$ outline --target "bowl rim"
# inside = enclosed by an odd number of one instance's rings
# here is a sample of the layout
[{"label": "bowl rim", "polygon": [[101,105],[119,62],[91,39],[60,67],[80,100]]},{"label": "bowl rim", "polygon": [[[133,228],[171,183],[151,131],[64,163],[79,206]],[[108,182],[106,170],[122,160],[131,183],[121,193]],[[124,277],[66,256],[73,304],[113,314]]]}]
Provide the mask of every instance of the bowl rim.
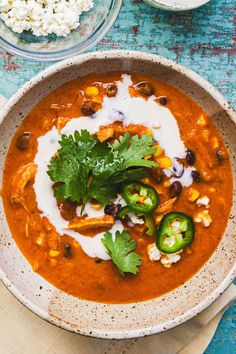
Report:
[{"label": "bowl rim", "polygon": [[[53,52],[45,51],[39,52],[21,48],[7,41],[4,37],[0,35],[0,46],[11,54],[16,55],[24,59],[32,61],[54,62],[68,58],[75,55],[81,54],[87,51],[101,41],[107,33],[111,28],[116,20],[119,14],[122,4],[122,0],[112,0],[113,2],[110,7],[107,17],[103,21],[89,36],[78,45],[74,45],[66,50],[62,50]],[[4,22],[0,19],[3,25],[6,26]]]},{"label": "bowl rim", "polygon": [[[236,113],[221,93],[208,82],[198,74],[191,70],[171,60],[161,56],[138,51],[118,50],[112,50],[110,51],[102,51],[92,52],[81,55],[62,61],[50,66],[36,75],[22,86],[7,102],[0,111],[0,125],[8,112],[12,109],[19,99],[23,97],[25,93],[32,89],[37,83],[53,75],[60,70],[70,66],[77,65],[91,59],[95,59],[96,53],[96,60],[111,59],[134,59],[139,56],[139,60],[152,60],[159,63],[164,66],[171,68],[184,75],[199,85],[218,102],[236,126]],[[170,320],[162,324],[155,325],[139,329],[134,329],[126,330],[124,335],[124,331],[120,329],[115,330],[94,328],[92,335],[86,330],[80,329],[79,334],[108,339],[134,338],[158,333],[172,328],[185,322],[204,310],[216,300],[230,285],[236,275],[236,262],[222,282],[218,284],[212,293],[206,296],[206,298],[186,312],[178,316],[175,321]],[[0,266],[0,278],[3,283],[8,289],[17,299],[34,313],[43,319],[57,326],[72,332],[79,333],[72,324],[61,321],[55,321],[49,316],[48,312],[43,310],[20,291],[17,288]]]},{"label": "bowl rim", "polygon": [[173,5],[171,5],[165,4],[165,0],[144,0],[146,3],[158,9],[167,10],[165,11],[179,12],[197,9],[198,8],[206,4],[212,0],[200,0],[194,4],[194,2],[193,1],[192,5],[185,4],[187,5],[183,4],[182,5],[178,3],[178,0],[173,0]]}]

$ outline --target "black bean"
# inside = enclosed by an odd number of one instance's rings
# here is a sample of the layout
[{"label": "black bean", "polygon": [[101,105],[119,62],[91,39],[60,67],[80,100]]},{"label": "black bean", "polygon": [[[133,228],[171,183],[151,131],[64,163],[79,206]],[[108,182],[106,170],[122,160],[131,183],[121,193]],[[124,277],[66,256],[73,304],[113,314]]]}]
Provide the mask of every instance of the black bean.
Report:
[{"label": "black bean", "polygon": [[136,86],[135,84],[135,88],[138,92],[142,94],[142,95],[149,96],[153,95],[155,91],[153,85],[146,81],[141,81],[143,82],[139,82]]},{"label": "black bean", "polygon": [[100,264],[103,260],[99,258],[95,258],[95,263],[99,264],[99,262]]},{"label": "black bean", "polygon": [[94,114],[96,111],[96,107],[94,103],[95,102],[90,101],[86,101],[82,104],[81,109],[82,113],[86,116],[90,116]]},{"label": "black bean", "polygon": [[71,245],[69,244],[65,244],[64,247],[64,257],[69,259],[72,258],[73,254],[73,250]]},{"label": "black bean", "polygon": [[191,150],[187,150],[186,153],[186,160],[189,165],[194,165],[195,161],[196,161],[196,157],[194,152]]},{"label": "black bean", "polygon": [[161,97],[159,101],[160,104],[163,105],[167,105],[168,101],[166,97]]},{"label": "black bean", "polygon": [[117,85],[113,84],[109,86],[108,87],[106,93],[108,97],[115,97],[117,93],[118,90]]},{"label": "black bean", "polygon": [[29,147],[31,142],[32,134],[29,132],[25,132],[20,136],[18,137],[16,142],[16,146],[19,150],[24,151],[28,150]]},{"label": "black bean", "polygon": [[216,152],[216,157],[218,164],[222,164],[225,159],[225,155],[223,151],[219,150]]},{"label": "black bean", "polygon": [[164,173],[162,169],[157,167],[158,168],[153,169],[149,169],[148,172],[151,178],[155,183],[159,184],[163,181],[164,175]]},{"label": "black bean", "polygon": [[180,182],[178,181],[176,181],[172,183],[169,188],[169,193],[171,198],[178,197],[181,193],[183,188]]},{"label": "black bean", "polygon": [[116,216],[117,212],[121,209],[121,204],[116,204],[112,203],[110,204],[105,206],[104,211],[105,214],[108,215]]},{"label": "black bean", "polygon": [[193,179],[193,181],[197,183],[201,181],[201,177],[200,173],[196,170],[193,170],[191,173],[191,175]]}]

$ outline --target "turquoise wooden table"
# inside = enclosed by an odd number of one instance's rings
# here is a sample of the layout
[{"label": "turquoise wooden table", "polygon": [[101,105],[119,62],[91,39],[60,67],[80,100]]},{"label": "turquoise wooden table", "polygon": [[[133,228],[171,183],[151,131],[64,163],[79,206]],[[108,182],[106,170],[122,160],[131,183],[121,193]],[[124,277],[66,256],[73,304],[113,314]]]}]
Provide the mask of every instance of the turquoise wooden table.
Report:
[{"label": "turquoise wooden table", "polygon": [[[236,8],[235,0],[213,0],[208,4],[199,9],[182,13],[173,13],[157,10],[139,0],[124,0],[121,12],[115,24],[106,37],[96,46],[93,50],[118,49],[132,49],[156,53],[176,61],[196,71],[210,82],[223,93],[235,109],[236,107]],[[0,49],[0,94],[9,97],[26,81],[49,65],[38,62],[28,62],[12,56]],[[205,354],[231,354],[236,353],[236,305],[230,308],[224,315],[213,339]]]}]

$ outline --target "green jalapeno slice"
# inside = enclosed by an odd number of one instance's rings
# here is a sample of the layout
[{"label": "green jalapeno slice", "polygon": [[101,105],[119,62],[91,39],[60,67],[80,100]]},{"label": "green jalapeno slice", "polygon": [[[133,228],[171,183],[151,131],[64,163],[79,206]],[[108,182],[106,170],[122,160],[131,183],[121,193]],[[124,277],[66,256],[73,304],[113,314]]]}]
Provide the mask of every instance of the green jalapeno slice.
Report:
[{"label": "green jalapeno slice", "polygon": [[128,215],[131,211],[131,209],[127,206],[122,207],[119,211],[118,210],[117,216],[122,219],[124,219],[126,215]]},{"label": "green jalapeno slice", "polygon": [[146,234],[150,236],[155,236],[156,234],[156,225],[154,220],[151,214],[146,214],[144,215],[147,229]]},{"label": "green jalapeno slice", "polygon": [[123,192],[123,197],[127,204],[133,212],[144,214],[152,212],[159,204],[159,198],[158,194],[154,188],[148,185],[143,184],[139,183],[129,183],[124,187]]},{"label": "green jalapeno slice", "polygon": [[193,219],[189,216],[183,213],[179,212],[170,212],[164,216],[161,221],[157,234],[156,245],[159,250],[164,253],[173,253],[177,252],[190,245],[193,241],[195,232]]}]

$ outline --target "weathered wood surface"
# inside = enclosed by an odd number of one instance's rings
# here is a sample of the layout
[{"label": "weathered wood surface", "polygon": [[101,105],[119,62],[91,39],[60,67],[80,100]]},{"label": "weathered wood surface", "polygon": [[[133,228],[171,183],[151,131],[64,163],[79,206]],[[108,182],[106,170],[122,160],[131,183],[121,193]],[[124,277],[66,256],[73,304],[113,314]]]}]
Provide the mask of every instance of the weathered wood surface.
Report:
[{"label": "weathered wood surface", "polygon": [[[174,13],[157,10],[139,0],[124,0],[121,12],[113,27],[107,35],[94,49],[104,50],[109,49],[129,49],[145,51],[155,53],[174,60],[196,71],[210,82],[223,93],[231,104],[236,108],[236,0],[213,0],[202,8],[182,13]],[[28,62],[10,55],[0,49],[0,93],[9,98],[21,85],[49,64],[37,62]],[[206,352],[208,354],[218,353],[231,354],[235,352],[236,340],[236,305],[232,307],[226,312],[212,341]]]}]

